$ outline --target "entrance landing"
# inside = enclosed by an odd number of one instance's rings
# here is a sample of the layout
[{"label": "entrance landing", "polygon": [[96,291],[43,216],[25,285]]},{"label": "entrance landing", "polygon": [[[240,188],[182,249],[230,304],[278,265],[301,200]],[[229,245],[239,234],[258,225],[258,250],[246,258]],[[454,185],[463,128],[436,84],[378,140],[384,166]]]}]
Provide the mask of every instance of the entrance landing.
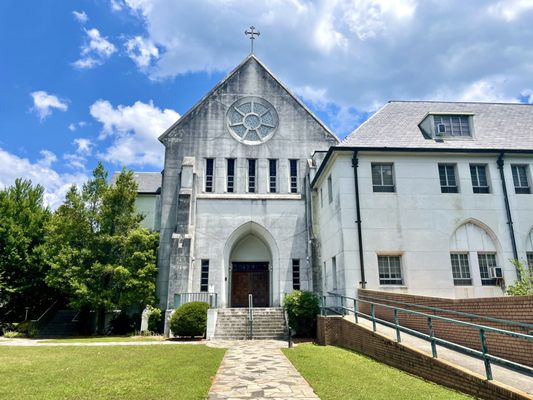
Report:
[{"label": "entrance landing", "polygon": [[259,400],[266,399],[302,399],[315,400],[319,398],[305,380],[283,354],[280,349],[288,344],[280,341],[239,341],[237,342],[228,342],[229,348],[216,375],[208,397],[209,400],[232,399],[255,399]]}]

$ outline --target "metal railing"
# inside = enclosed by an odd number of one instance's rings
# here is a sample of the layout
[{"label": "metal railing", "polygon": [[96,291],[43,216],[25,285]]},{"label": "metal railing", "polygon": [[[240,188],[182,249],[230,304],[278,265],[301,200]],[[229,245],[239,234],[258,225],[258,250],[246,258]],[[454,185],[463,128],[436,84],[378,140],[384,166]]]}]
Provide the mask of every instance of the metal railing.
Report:
[{"label": "metal railing", "polygon": [[217,308],[218,302],[217,293],[203,292],[193,292],[189,293],[178,293],[174,295],[174,307],[176,308],[184,304],[192,302],[205,302],[209,304],[211,308]]},{"label": "metal railing", "polygon": [[[490,354],[486,339],[486,332],[494,333],[533,342],[533,335],[520,333],[465,321],[449,318],[372,301],[340,295],[336,293],[329,292],[321,297],[321,314],[326,315],[330,312],[339,315],[346,315],[352,313],[357,324],[360,317],[372,321],[372,330],[376,331],[378,323],[394,329],[396,333],[396,341],[401,343],[401,332],[420,338],[430,343],[433,357],[437,359],[437,345],[483,360],[487,380],[493,380],[491,364],[499,365],[533,377],[533,368],[507,359]],[[481,351],[436,337],[433,327],[433,321],[440,321],[446,323],[467,327],[478,331],[481,348]],[[401,325],[399,318],[399,313],[414,315],[427,320],[428,334]],[[376,307],[392,310],[393,322],[376,317]],[[418,306],[428,310],[442,312],[448,312],[466,317],[482,317],[471,314],[436,308],[428,306]],[[511,325],[517,325],[528,328],[533,326],[506,320],[484,317],[495,322]],[[371,314],[362,313],[359,309],[360,304],[368,304]],[[334,299],[336,304],[328,305],[328,299]],[[404,305],[414,306],[408,302]],[[348,307],[349,302],[354,307]]]},{"label": "metal railing", "polygon": [[251,340],[253,339],[253,295],[249,293],[248,298],[248,304],[249,302],[248,309],[249,307],[248,316],[248,322],[249,328],[248,339]]}]

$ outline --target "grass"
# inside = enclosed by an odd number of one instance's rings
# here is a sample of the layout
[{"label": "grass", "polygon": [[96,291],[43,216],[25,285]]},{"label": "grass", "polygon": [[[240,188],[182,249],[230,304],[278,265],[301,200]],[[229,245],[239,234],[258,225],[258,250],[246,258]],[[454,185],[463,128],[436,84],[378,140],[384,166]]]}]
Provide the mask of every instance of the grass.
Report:
[{"label": "grass", "polygon": [[91,347],[76,346],[72,347],[31,347],[3,346],[0,351],[0,375],[2,379],[0,399],[142,399],[205,399],[214,376],[225,352],[224,349],[211,348],[203,345],[183,345],[165,346],[113,346]]},{"label": "grass", "polygon": [[448,400],[471,399],[471,397],[424,380],[378,362],[365,356],[341,348],[330,346],[319,346],[311,344],[303,344],[291,349],[283,349],[284,353],[303,376],[310,384],[322,400],[335,400],[378,399],[391,400],[395,399],[424,400]]},{"label": "grass", "polygon": [[159,341],[164,340],[164,336],[104,336],[100,337],[78,337],[55,339],[51,339],[39,340],[40,342],[51,343],[83,343],[106,342],[138,342],[155,341]]}]

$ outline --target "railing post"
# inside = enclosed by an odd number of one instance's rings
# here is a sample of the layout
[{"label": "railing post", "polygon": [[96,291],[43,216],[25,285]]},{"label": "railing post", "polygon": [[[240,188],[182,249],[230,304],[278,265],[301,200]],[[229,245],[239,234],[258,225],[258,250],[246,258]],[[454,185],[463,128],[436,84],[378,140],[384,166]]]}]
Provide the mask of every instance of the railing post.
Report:
[{"label": "railing post", "polygon": [[354,309],[355,323],[358,323],[358,306],[357,299],[354,299]]},{"label": "railing post", "polygon": [[429,334],[431,346],[433,358],[437,358],[437,353],[436,344],[432,322],[432,318],[428,316],[427,320],[429,332]]},{"label": "railing post", "polygon": [[373,328],[374,333],[376,330],[375,312],[375,307],[374,303],[371,303],[371,317]]},{"label": "railing post", "polygon": [[342,315],[344,318],[345,314],[344,302],[344,298],[342,295],[340,298],[341,308]]},{"label": "railing post", "polygon": [[398,343],[402,342],[401,341],[401,339],[399,325],[398,311],[395,307],[393,310],[394,314],[394,320],[396,332],[396,338]]},{"label": "railing post", "polygon": [[253,338],[253,298],[252,294],[249,294],[249,339],[252,340]]},{"label": "railing post", "polygon": [[490,361],[491,360],[487,357],[488,355],[488,350],[487,346],[485,333],[484,329],[479,329],[483,357],[485,368],[487,380],[491,380],[493,379],[491,366]]}]

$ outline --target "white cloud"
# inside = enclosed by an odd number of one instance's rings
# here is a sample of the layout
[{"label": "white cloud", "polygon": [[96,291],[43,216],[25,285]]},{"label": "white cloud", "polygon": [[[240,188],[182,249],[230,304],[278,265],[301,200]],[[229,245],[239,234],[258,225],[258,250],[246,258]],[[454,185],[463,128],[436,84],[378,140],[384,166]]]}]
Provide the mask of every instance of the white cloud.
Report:
[{"label": "white cloud", "polygon": [[46,204],[53,209],[57,208],[62,202],[71,185],[74,184],[81,186],[88,178],[84,173],[69,174],[59,173],[50,166],[56,159],[54,154],[44,149],[41,153],[43,158],[33,163],[26,158],[22,158],[8,152],[0,148],[0,165],[4,166],[0,170],[0,188],[12,186],[17,178],[30,179],[33,184],[41,184],[45,189],[44,199]]},{"label": "white cloud", "polygon": [[40,119],[43,120],[52,114],[52,109],[56,109],[65,112],[68,108],[68,104],[64,101],[60,100],[57,96],[49,94],[45,91],[35,91],[30,94],[33,99],[33,106],[31,110],[37,113]]},{"label": "white cloud", "polygon": [[156,59],[159,58],[159,51],[157,47],[153,45],[151,41],[146,39],[139,36],[133,38],[128,40],[125,44],[127,51],[128,56],[133,60],[138,67],[142,69],[148,67],[151,63],[152,59]]},{"label": "white cloud", "polygon": [[90,139],[84,138],[77,138],[74,140],[74,144],[78,147],[77,148],[76,152],[80,154],[89,155],[93,146],[93,144]]},{"label": "white cloud", "polygon": [[139,101],[130,106],[119,105],[115,108],[109,101],[99,100],[90,106],[90,114],[103,125],[100,140],[111,137],[113,142],[105,151],[98,155],[105,160],[116,164],[131,165],[149,165],[161,167],[163,163],[164,148],[157,139],[169,126],[178,120],[179,114],[173,110],[169,109],[162,110],[154,106],[151,101],[147,104]]},{"label": "white cloud", "polygon": [[79,128],[85,127],[86,123],[85,121],[80,121],[76,123],[71,123],[68,125],[68,129],[71,131],[75,131]]},{"label": "white cloud", "polygon": [[488,0],[484,2],[453,0],[294,0],[290,1],[274,0],[254,3],[254,8],[245,0],[225,0],[221,4],[211,0],[124,0],[123,5],[141,18],[146,27],[143,38],[159,50],[159,57],[149,59],[144,70],[151,79],[162,79],[192,72],[226,71],[236,66],[247,54],[250,42],[242,34],[251,20],[262,34],[255,42],[256,54],[292,88],[324,88],[330,101],[342,109],[370,110],[390,99],[422,99],[433,93],[446,93],[449,99],[471,98],[477,100],[489,98],[514,99],[524,90],[533,86],[533,25],[530,17],[533,12],[533,0]]},{"label": "white cloud", "polygon": [[73,63],[74,66],[79,69],[89,69],[101,65],[117,51],[116,47],[105,37],[101,36],[100,32],[97,29],[93,28],[88,30],[84,29],[87,36],[86,42],[81,49],[81,58]]},{"label": "white cloud", "polygon": [[524,17],[527,12],[533,10],[533,1],[529,0],[506,0],[502,1],[499,1],[489,7],[488,12],[498,17],[502,18],[508,22],[511,22],[519,18]]},{"label": "white cloud", "polygon": [[85,24],[88,20],[89,19],[85,11],[77,12],[79,11],[73,11],[73,14],[76,20],[82,24]]},{"label": "white cloud", "polygon": [[122,10],[123,8],[123,4],[121,0],[110,0],[110,3],[112,11],[117,12]]}]

